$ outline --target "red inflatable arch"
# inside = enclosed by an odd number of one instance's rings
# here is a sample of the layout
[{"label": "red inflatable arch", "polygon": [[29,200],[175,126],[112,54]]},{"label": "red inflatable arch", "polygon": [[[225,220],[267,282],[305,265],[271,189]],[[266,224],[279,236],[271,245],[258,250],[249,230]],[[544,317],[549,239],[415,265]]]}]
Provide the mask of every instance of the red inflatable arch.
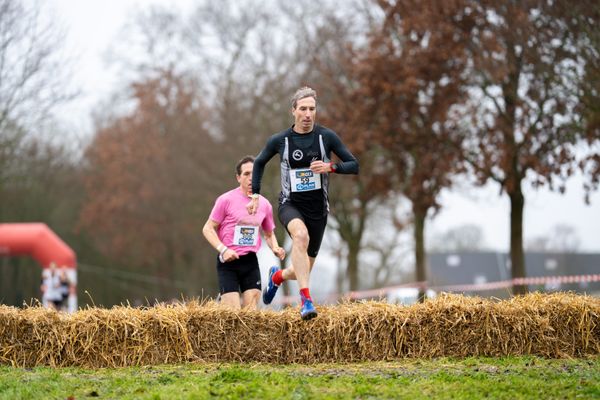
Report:
[{"label": "red inflatable arch", "polygon": [[[76,261],[76,257],[74,251],[64,242],[44,223],[0,223],[0,256],[30,256],[40,264],[43,269],[42,276],[46,276],[49,270],[48,268],[53,262],[58,267],[67,267],[66,273],[70,280],[69,294],[67,304],[62,305],[70,312],[75,312],[77,308],[77,301],[76,286],[77,282]],[[48,302],[44,296],[42,296],[42,302],[44,306],[48,306]]]},{"label": "red inflatable arch", "polygon": [[71,268],[76,268],[76,257],[74,251],[64,242],[44,223],[5,223],[0,225],[0,255],[13,256],[29,255],[33,258],[45,269],[53,262],[60,266],[65,266]]}]

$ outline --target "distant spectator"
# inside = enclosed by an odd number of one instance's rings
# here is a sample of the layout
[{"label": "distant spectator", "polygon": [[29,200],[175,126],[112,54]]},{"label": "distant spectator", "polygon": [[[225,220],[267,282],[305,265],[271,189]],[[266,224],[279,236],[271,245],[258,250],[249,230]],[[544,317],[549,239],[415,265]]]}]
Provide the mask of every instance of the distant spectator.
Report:
[{"label": "distant spectator", "polygon": [[56,264],[51,262],[47,270],[42,273],[42,283],[41,287],[43,303],[48,307],[57,310],[61,309],[63,302],[63,298],[61,290],[61,285],[59,273]]},{"label": "distant spectator", "polygon": [[68,298],[70,294],[70,290],[72,285],[71,281],[67,273],[67,268],[68,267],[64,266],[60,268],[59,279],[59,290],[61,294],[62,298],[61,302],[61,306],[66,310],[68,303]]}]

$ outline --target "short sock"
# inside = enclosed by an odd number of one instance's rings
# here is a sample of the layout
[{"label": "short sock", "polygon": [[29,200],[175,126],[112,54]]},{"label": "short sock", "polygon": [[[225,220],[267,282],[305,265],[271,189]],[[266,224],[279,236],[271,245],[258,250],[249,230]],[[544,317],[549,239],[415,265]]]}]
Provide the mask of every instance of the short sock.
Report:
[{"label": "short sock", "polygon": [[302,304],[304,304],[305,300],[309,300],[312,301],[309,290],[308,288],[302,288],[304,289],[300,289],[300,293]]},{"label": "short sock", "polygon": [[283,283],[284,279],[282,275],[283,271],[284,270],[278,270],[278,271],[274,273],[272,277],[272,281],[276,286],[280,286]]}]

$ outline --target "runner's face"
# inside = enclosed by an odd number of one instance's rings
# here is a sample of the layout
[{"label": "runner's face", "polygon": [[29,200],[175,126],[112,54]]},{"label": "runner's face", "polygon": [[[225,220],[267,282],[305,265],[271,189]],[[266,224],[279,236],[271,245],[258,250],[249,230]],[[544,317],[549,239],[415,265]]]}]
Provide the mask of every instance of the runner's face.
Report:
[{"label": "runner's face", "polygon": [[316,112],[316,100],[312,97],[308,97],[302,99],[297,102],[295,109],[292,109],[292,113],[294,116],[295,123],[294,130],[300,133],[307,133],[312,131],[315,122]]},{"label": "runner's face", "polygon": [[252,188],[252,178],[253,164],[251,161],[241,165],[241,175],[237,175],[236,177],[242,191],[247,194],[251,194]]}]

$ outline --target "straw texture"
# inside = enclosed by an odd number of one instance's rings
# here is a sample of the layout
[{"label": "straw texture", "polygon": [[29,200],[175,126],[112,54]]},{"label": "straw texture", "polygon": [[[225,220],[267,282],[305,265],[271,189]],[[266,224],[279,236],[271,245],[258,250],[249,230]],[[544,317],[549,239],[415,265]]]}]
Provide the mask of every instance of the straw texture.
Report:
[{"label": "straw texture", "polygon": [[280,311],[231,311],[213,302],[200,303],[195,300],[181,304],[136,308],[121,306],[110,309],[87,308],[72,314],[60,313],[38,307],[21,309],[0,305],[0,364],[28,367],[45,365],[52,366],[113,367],[201,361],[222,362],[307,363],[326,362],[353,362],[373,360],[394,360],[406,357],[537,355],[552,358],[596,356],[600,353],[600,298],[565,293],[543,294],[535,293],[502,301],[445,294],[421,304],[406,306],[371,301],[342,303],[334,306],[318,307],[319,317],[310,321],[301,321],[296,307]]}]

